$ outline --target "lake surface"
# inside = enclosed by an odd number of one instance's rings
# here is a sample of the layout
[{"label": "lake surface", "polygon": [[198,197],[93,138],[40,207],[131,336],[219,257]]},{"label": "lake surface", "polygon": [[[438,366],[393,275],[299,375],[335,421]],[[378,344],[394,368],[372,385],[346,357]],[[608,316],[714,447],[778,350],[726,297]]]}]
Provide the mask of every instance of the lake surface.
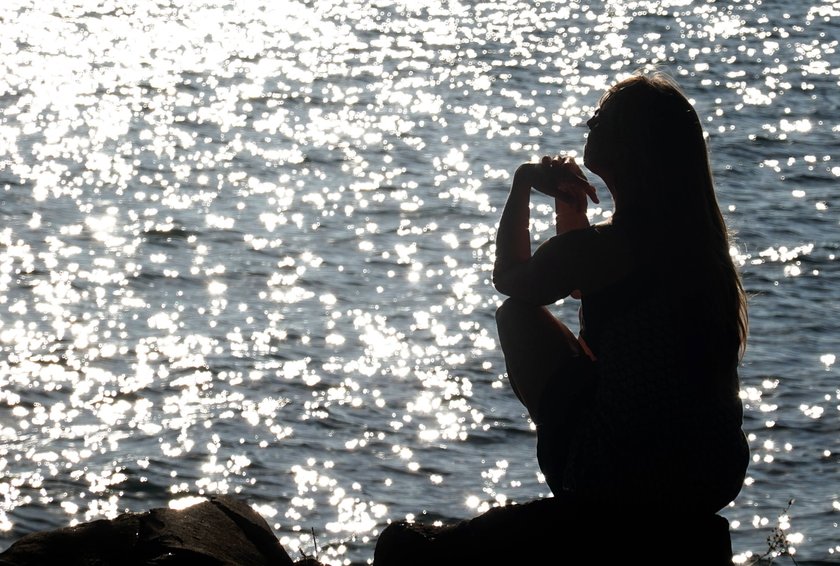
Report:
[{"label": "lake surface", "polygon": [[[161,506],[184,507],[211,493],[241,494],[263,515],[294,558],[314,552],[313,530],[322,562],[361,565],[372,560],[375,538],[389,520],[467,518],[493,506],[549,495],[536,464],[534,431],[508,386],[493,319],[500,298],[490,283],[496,223],[515,167],[546,153],[582,153],[587,121],[605,87],[641,67],[657,65],[679,80],[705,122],[721,202],[750,297],[751,336],[740,374],[753,461],[742,494],[723,513],[731,522],[736,563],[746,563],[772,549],[766,539],[779,528],[799,564],[840,564],[840,389],[836,357],[840,352],[839,184],[840,176],[840,2],[815,0],[518,2],[343,1],[5,1],[0,7],[0,469],[0,550],[26,533]],[[550,203],[536,198],[532,221],[542,240],[552,234]],[[608,193],[597,181],[603,204],[590,210],[593,222],[610,216]],[[561,318],[576,321],[577,302],[570,299],[555,306]]]}]

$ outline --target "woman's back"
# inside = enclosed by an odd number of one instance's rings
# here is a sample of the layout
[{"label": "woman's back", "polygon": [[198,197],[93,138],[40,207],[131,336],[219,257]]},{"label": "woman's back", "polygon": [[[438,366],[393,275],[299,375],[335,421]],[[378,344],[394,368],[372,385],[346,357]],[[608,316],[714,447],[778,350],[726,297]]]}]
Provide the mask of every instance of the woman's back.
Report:
[{"label": "woman's back", "polygon": [[[734,499],[741,487],[748,461],[746,439],[741,431],[742,407],[738,396],[737,341],[728,348],[715,347],[724,329],[709,326],[703,292],[673,284],[666,267],[637,262],[626,276],[593,293],[584,294],[581,309],[582,334],[596,358],[597,384],[591,406],[572,450],[564,479],[564,487],[587,497],[658,506],[703,506],[715,512]],[[626,247],[628,241],[613,226],[601,230],[604,237],[615,239],[615,246]],[[694,494],[694,501],[687,501],[685,493]]]}]

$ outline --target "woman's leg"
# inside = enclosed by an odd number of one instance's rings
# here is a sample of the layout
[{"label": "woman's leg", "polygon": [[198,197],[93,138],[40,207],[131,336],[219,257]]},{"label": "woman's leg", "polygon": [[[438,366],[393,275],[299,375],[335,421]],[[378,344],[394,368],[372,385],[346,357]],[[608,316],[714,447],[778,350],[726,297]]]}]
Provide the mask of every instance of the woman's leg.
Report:
[{"label": "woman's leg", "polygon": [[547,385],[561,373],[564,366],[573,358],[584,355],[576,338],[569,328],[550,313],[547,308],[529,304],[509,298],[495,311],[498,333],[507,368],[508,377],[515,393],[528,411],[532,421],[539,424],[539,407]]}]

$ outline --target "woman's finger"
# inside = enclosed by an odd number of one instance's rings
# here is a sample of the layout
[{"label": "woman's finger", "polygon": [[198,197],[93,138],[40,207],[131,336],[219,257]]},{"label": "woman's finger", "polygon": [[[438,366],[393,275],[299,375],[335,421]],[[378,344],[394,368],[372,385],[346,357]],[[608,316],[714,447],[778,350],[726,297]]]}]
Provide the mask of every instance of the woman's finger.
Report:
[{"label": "woman's finger", "polygon": [[580,169],[570,158],[552,160],[551,171],[559,189],[567,189],[571,190],[582,191],[584,195],[584,201],[587,196],[596,204],[600,202],[597,193],[596,189],[588,180]]},{"label": "woman's finger", "polygon": [[[570,177],[568,172],[564,172],[563,176],[557,180],[557,191],[566,196],[566,201],[573,205],[578,209],[587,207],[587,199],[590,198],[590,186],[588,182],[579,179],[575,177]],[[594,196],[597,200],[597,195]]]},{"label": "woman's finger", "polygon": [[596,204],[600,202],[596,189],[593,185],[588,183],[583,187],[587,196]]}]

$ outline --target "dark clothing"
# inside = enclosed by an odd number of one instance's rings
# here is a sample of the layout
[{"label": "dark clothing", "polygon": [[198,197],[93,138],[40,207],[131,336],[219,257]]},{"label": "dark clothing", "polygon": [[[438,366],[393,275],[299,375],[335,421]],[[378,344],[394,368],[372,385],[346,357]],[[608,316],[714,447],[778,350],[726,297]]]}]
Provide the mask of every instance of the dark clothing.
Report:
[{"label": "dark clothing", "polygon": [[626,239],[612,226],[589,228],[553,238],[534,254],[534,260],[547,262],[546,252],[567,255],[572,244],[577,257],[576,265],[590,269],[589,275],[575,274],[575,263],[551,270],[556,290],[582,289],[581,334],[596,359],[573,358],[544,394],[538,426],[538,462],[553,493],[571,492],[591,502],[715,513],[734,499],[742,487],[749,459],[748,446],[742,428],[743,408],[738,394],[737,343],[725,351],[714,351],[708,343],[721,344],[706,321],[702,294],[668,282],[655,266],[632,267],[608,284],[603,283],[626,267],[593,262],[595,258],[628,253]]}]

